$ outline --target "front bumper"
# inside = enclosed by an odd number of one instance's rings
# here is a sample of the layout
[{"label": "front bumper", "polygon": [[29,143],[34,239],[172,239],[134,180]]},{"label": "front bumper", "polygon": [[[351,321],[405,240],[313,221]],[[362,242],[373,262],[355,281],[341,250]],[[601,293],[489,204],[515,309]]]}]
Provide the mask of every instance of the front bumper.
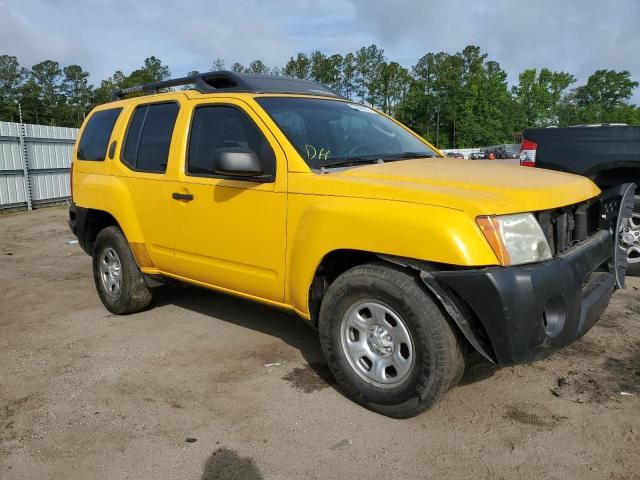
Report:
[{"label": "front bumper", "polygon": [[479,340],[489,347],[489,355],[500,365],[524,363],[541,359],[581,338],[597,321],[606,308],[615,289],[615,276],[607,270],[614,250],[614,239],[609,231],[603,230],[565,253],[543,263],[510,267],[492,267],[480,269],[430,272],[442,291],[443,296],[453,297],[472,313],[473,321],[479,322],[487,337]]}]

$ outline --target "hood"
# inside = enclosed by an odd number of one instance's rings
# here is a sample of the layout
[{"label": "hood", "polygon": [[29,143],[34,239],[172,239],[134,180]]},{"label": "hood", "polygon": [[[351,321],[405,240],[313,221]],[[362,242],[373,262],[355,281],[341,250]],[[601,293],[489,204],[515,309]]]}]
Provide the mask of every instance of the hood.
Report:
[{"label": "hood", "polygon": [[361,166],[323,175],[312,174],[314,178],[307,181],[293,181],[289,189],[294,194],[298,188],[300,193],[373,198],[383,200],[392,200],[433,205],[465,211],[473,215],[504,214],[545,210],[578,203],[598,195],[601,191],[589,179],[575,175],[540,169],[507,164],[500,161],[465,160],[446,158],[431,158],[406,160]]}]

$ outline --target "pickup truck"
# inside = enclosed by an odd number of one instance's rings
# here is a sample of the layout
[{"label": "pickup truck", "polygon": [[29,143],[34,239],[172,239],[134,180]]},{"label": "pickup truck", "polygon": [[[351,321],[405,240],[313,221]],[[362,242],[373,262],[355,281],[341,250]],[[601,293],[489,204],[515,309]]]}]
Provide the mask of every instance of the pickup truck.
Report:
[{"label": "pickup truck", "polygon": [[[154,286],[170,278],[294,312],[318,329],[324,356],[341,389],[356,402],[390,417],[409,417],[431,407],[459,382],[465,367],[464,353],[472,348],[500,366],[539,360],[579,339],[597,322],[615,289],[624,283],[624,265],[615,260],[619,222],[626,217],[633,186],[604,193],[586,177],[543,170],[524,171],[520,166],[445,158],[434,146],[387,115],[344,98],[317,83],[283,77],[213,72],[138,86],[115,93],[113,102],[96,107],[85,120],[73,154],[70,226],[81,246],[93,259],[93,278],[100,300],[110,312],[121,315],[139,312],[152,304]],[[183,85],[194,85],[187,90],[165,91]]]},{"label": "pickup truck", "polygon": [[[617,185],[632,182],[640,186],[640,126],[629,126],[622,124],[599,124],[560,128],[544,128],[526,129],[523,133],[520,157],[520,165],[578,174],[588,177],[603,190]],[[640,275],[640,189],[636,195],[633,215],[626,220],[620,240],[620,244],[627,252],[627,275]]]}]

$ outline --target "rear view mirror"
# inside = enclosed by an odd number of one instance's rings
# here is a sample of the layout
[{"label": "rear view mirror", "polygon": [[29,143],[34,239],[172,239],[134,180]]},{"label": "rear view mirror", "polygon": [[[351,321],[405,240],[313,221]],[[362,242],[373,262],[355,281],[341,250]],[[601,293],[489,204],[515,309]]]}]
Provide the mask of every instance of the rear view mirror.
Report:
[{"label": "rear view mirror", "polygon": [[216,173],[227,175],[247,177],[254,177],[263,175],[263,169],[259,157],[251,150],[239,147],[233,147],[229,148],[223,148],[215,150],[214,155],[214,169]]}]

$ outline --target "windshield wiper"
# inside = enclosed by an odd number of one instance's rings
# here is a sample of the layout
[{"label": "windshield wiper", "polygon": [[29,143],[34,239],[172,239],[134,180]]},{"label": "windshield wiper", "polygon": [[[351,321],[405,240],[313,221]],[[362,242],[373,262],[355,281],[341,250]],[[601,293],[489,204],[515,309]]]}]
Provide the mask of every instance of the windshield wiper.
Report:
[{"label": "windshield wiper", "polygon": [[378,158],[384,161],[408,159],[429,158],[433,158],[433,154],[424,152],[412,152],[408,151],[406,152],[402,152],[384,155],[379,157]]},{"label": "windshield wiper", "polygon": [[363,164],[384,163],[382,159],[375,157],[350,156],[352,157],[347,157],[331,162],[320,165],[320,169],[337,167],[344,166],[350,166]]},{"label": "windshield wiper", "polygon": [[364,164],[370,164],[385,163],[386,161],[390,161],[406,159],[429,158],[433,157],[431,153],[412,152],[406,151],[408,152],[402,152],[390,154],[378,155],[356,156],[344,157],[328,163],[323,164],[319,166],[320,170],[337,167],[346,166],[352,166]]}]

